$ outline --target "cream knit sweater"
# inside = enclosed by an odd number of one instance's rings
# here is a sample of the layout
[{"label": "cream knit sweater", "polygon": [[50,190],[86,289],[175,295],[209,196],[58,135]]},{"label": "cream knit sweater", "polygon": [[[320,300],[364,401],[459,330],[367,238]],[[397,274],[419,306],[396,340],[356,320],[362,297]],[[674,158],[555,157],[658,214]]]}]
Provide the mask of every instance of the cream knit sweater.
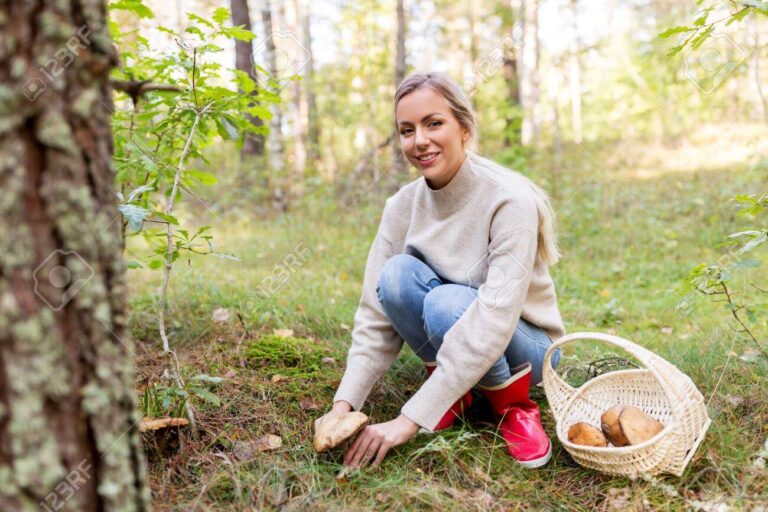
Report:
[{"label": "cream knit sweater", "polygon": [[346,369],[333,401],[346,400],[356,411],[362,407],[377,380],[390,368],[404,342],[391,325],[378,300],[376,290],[379,276],[386,260],[395,254],[406,253],[417,257],[448,281],[478,288],[478,297],[447,332],[437,355],[437,369],[402,408],[402,415],[431,431],[449,408],[481,379],[508,346],[520,316],[543,329],[555,340],[564,335],[565,331],[556,300],[555,288],[547,267],[537,253],[538,213],[532,190],[523,176],[467,151],[467,158],[449,183],[439,190],[431,189],[423,176],[405,186],[387,200],[379,228],[368,254],[361,297],[355,317]]}]

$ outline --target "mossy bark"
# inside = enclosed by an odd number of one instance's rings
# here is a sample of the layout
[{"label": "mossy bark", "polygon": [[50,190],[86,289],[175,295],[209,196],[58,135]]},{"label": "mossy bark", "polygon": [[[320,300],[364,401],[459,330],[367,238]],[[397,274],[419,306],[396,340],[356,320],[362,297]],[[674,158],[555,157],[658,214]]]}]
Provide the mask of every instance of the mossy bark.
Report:
[{"label": "mossy bark", "polygon": [[139,442],[136,400],[132,388],[132,345],[125,332],[125,314],[122,224],[116,207],[110,122],[112,104],[108,76],[117,59],[107,30],[106,3],[102,0],[0,0],[0,283],[0,510],[146,510],[149,504],[145,465]]}]

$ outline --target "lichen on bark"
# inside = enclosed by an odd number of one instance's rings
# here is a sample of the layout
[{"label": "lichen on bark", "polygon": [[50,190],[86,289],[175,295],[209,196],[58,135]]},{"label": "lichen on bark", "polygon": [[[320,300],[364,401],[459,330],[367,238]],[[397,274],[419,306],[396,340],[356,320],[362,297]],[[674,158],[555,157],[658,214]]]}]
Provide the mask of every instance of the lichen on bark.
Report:
[{"label": "lichen on bark", "polygon": [[[108,36],[105,1],[0,2],[0,190],[0,338],[0,510],[147,510],[149,500],[143,456],[139,445],[137,404],[133,391],[132,343],[126,333],[122,253],[123,244],[115,201],[110,116],[109,70],[116,62]],[[88,44],[81,45],[77,55],[66,54],[77,34],[87,34]]]}]

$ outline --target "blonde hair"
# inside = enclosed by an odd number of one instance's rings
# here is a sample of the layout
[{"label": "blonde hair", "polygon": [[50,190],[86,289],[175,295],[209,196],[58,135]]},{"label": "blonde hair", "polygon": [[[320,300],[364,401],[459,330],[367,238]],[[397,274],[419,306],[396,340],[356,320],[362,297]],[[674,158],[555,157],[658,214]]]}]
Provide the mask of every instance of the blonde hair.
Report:
[{"label": "blonde hair", "polygon": [[[393,111],[396,112],[397,105],[403,97],[420,88],[428,87],[444,97],[448,102],[452,112],[461,126],[469,132],[470,137],[469,141],[474,147],[477,136],[477,120],[470,100],[460,86],[452,79],[444,74],[436,72],[411,74],[402,81],[397,88],[394,98]],[[554,211],[551,206],[550,199],[545,191],[522,173],[518,173],[526,181],[532,192],[536,205],[538,216],[537,255],[548,265],[554,265],[561,257],[557,246],[556,225],[556,219]],[[397,133],[397,118],[393,115],[395,126],[395,133]]]}]

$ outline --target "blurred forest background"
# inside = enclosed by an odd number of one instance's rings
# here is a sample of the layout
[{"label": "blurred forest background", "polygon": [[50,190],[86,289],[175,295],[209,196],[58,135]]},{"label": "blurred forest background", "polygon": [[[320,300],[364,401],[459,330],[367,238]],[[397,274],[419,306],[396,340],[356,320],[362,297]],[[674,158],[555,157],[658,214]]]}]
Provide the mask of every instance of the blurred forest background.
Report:
[{"label": "blurred forest background", "polygon": [[[358,0],[353,2],[321,0],[144,1],[116,0],[110,4],[111,31],[119,52],[113,122],[117,176],[125,234],[130,294],[129,329],[137,343],[136,386],[142,415],[194,417],[203,436],[145,438],[156,509],[327,509],[766,510],[768,407],[764,392],[767,321],[764,266],[768,133],[767,4],[755,1],[597,0]],[[583,470],[556,442],[553,463],[529,473],[510,464],[488,424],[477,420],[432,439],[421,437],[389,455],[379,471],[335,480],[341,458],[312,452],[310,423],[328,409],[343,370],[366,258],[386,198],[420,175],[403,161],[393,135],[392,100],[396,84],[410,72],[431,70],[449,73],[470,94],[480,122],[477,151],[531,177],[551,195],[558,214],[562,261],[551,269],[567,331],[592,330],[615,333],[653,349],[692,377],[706,398],[714,424],[684,477],[630,481]],[[407,348],[365,406],[375,422],[390,420],[425,378],[418,360]],[[566,350],[560,370],[575,382],[594,370],[590,362],[617,355],[598,345]],[[540,392],[547,430],[554,436],[554,424]]]}]

